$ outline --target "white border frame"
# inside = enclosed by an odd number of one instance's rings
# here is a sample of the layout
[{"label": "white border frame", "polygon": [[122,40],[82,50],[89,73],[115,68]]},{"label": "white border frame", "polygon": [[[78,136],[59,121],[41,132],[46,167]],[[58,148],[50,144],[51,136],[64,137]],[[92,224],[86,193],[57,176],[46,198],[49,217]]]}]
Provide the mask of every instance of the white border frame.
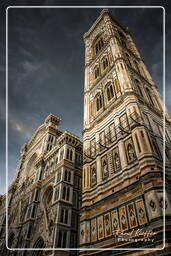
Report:
[{"label": "white border frame", "polygon": [[[52,253],[56,251],[66,251],[70,250],[87,251],[105,251],[109,250],[113,251],[117,250],[124,251],[128,250],[133,251],[146,251],[144,250],[154,251],[163,250],[165,247],[165,111],[166,113],[165,104],[165,8],[162,6],[8,6],[6,9],[6,248],[11,251],[21,251],[25,250],[30,251],[40,251],[38,250],[47,251],[52,251]],[[11,9],[15,9],[17,8],[60,8],[66,9],[71,8],[94,8],[98,9],[109,8],[122,8],[120,9],[127,8],[146,8],[150,9],[154,8],[159,8],[163,10],[163,104],[164,102],[163,109],[163,124],[164,128],[163,137],[163,196],[164,201],[163,212],[163,247],[159,248],[117,248],[119,247],[113,248],[78,248],[13,248],[9,248],[8,245],[8,10]]]}]

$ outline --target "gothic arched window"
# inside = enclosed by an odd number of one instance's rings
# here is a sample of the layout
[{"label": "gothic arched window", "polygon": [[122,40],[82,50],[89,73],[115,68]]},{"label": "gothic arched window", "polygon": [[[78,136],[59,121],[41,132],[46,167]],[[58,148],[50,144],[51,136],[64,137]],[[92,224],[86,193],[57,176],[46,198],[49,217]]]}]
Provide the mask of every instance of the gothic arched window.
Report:
[{"label": "gothic arched window", "polygon": [[68,182],[72,181],[71,180],[71,173],[72,172],[68,171]]},{"label": "gothic arched window", "polygon": [[67,154],[66,158],[69,159],[69,149],[67,149]]},{"label": "gothic arched window", "polygon": [[101,37],[97,39],[94,45],[95,53],[96,54],[103,48],[104,44],[103,38]]},{"label": "gothic arched window", "polygon": [[64,179],[64,181],[67,181],[68,171],[69,170],[65,170]]},{"label": "gothic arched window", "polygon": [[72,157],[73,153],[71,149],[70,151],[70,159],[72,162]]},{"label": "gothic arched window", "polygon": [[96,98],[96,106],[98,112],[102,107],[102,96],[100,95],[99,94]]},{"label": "gothic arched window", "polygon": [[[44,241],[40,236],[39,240],[38,238],[33,247],[34,248],[45,248],[45,244]],[[30,255],[35,256],[42,256],[45,254],[43,252],[45,251],[41,250],[36,250]]]},{"label": "gothic arched window", "polygon": [[69,201],[70,193],[70,188],[68,186],[67,191],[66,200]]},{"label": "gothic arched window", "polygon": [[103,70],[105,70],[109,65],[109,64],[107,56],[105,56],[102,58],[102,62]]},{"label": "gothic arched window", "polygon": [[107,87],[106,91],[107,93],[107,98],[109,102],[111,98],[112,99],[114,97],[114,93],[112,84],[110,83]]},{"label": "gothic arched window", "polygon": [[62,199],[64,199],[65,201],[66,195],[66,187],[64,185],[63,190]]},{"label": "gothic arched window", "polygon": [[100,75],[100,70],[99,66],[95,66],[94,71],[94,78],[97,79]]}]

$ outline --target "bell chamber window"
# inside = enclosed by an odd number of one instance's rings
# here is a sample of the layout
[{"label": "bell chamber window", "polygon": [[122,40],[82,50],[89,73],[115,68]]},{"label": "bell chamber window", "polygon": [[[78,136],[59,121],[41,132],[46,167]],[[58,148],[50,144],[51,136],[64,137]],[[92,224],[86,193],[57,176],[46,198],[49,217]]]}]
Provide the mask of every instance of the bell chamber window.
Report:
[{"label": "bell chamber window", "polygon": [[73,154],[72,149],[67,149],[67,153],[66,158],[71,161],[72,161],[73,157]]},{"label": "bell chamber window", "polygon": [[114,92],[112,83],[108,83],[110,84],[107,84],[106,91],[108,101],[110,101],[114,96]]},{"label": "bell chamber window", "polygon": [[100,70],[98,65],[96,65],[94,69],[94,78],[97,79],[100,75]]},{"label": "bell chamber window", "polygon": [[69,182],[70,184],[71,180],[71,171],[66,169],[65,168],[64,177],[64,181]]},{"label": "bell chamber window", "polygon": [[98,38],[94,45],[95,55],[98,54],[99,51],[103,48],[104,44],[103,38],[101,37],[99,38]]},{"label": "bell chamber window", "polygon": [[102,59],[102,65],[104,71],[109,65],[108,57],[106,56],[105,55]]},{"label": "bell chamber window", "polygon": [[96,98],[96,108],[98,112],[102,107],[102,96],[100,95],[99,94]]}]

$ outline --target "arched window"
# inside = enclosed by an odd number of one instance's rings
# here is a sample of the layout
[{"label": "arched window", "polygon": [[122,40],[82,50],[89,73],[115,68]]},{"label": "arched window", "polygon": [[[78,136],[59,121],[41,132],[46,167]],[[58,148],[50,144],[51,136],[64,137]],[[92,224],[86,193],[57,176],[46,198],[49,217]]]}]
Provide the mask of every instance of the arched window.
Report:
[{"label": "arched window", "polygon": [[70,171],[66,169],[65,172],[64,177],[64,181],[71,182],[71,171]]},{"label": "arched window", "polygon": [[96,40],[94,48],[95,48],[95,54],[96,54],[102,49],[104,45],[103,38],[101,37]]},{"label": "arched window", "polygon": [[68,171],[68,182],[71,182],[71,173],[72,172]]},{"label": "arched window", "polygon": [[67,191],[67,193],[66,200],[69,201],[70,193],[70,188],[68,186]]},{"label": "arched window", "polygon": [[60,160],[64,159],[63,158],[64,151],[65,150],[61,149],[60,154]]},{"label": "arched window", "polygon": [[[45,244],[43,239],[41,237],[38,239],[37,240],[34,245],[33,248],[45,248]],[[37,250],[33,251],[34,252],[30,255],[35,256],[43,256],[44,252],[43,254],[44,251],[42,250],[38,251],[40,250]]]},{"label": "arched window", "polygon": [[61,239],[63,234],[61,229],[60,231],[59,229],[58,240],[58,248],[61,248],[62,246],[62,240]]},{"label": "arched window", "polygon": [[95,66],[94,71],[94,78],[97,79],[100,75],[100,71],[99,66]]},{"label": "arched window", "polygon": [[69,149],[67,149],[67,157],[65,158],[69,159]]},{"label": "arched window", "polygon": [[62,208],[61,211],[61,215],[60,222],[62,222],[63,224],[64,218],[64,208]]},{"label": "arched window", "polygon": [[110,90],[108,86],[107,88],[107,94],[108,102],[110,99]]},{"label": "arched window", "polygon": [[73,153],[71,149],[70,151],[70,159],[72,162],[72,157]]},{"label": "arched window", "polygon": [[65,201],[66,195],[66,187],[64,185],[63,190],[62,199],[64,199]]},{"label": "arched window", "polygon": [[118,33],[120,37],[121,43],[122,46],[126,48],[126,39],[125,35],[121,32],[119,31]]},{"label": "arched window", "polygon": [[112,84],[110,82],[109,85],[108,84],[106,91],[107,89],[107,98],[109,102],[111,98],[112,99],[114,97],[114,93]]},{"label": "arched window", "polygon": [[65,209],[65,216],[64,221],[67,225],[68,221],[68,209]]},{"label": "arched window", "polygon": [[102,107],[102,96],[100,95],[99,94],[96,98],[96,103],[97,111],[99,111]]},{"label": "arched window", "polygon": [[58,170],[57,177],[57,181],[58,183],[61,179],[61,170]]},{"label": "arched window", "polygon": [[103,69],[104,71],[109,65],[109,64],[107,56],[103,57],[102,61]]},{"label": "arched window", "polygon": [[65,170],[64,181],[67,181],[68,173],[67,169]]}]

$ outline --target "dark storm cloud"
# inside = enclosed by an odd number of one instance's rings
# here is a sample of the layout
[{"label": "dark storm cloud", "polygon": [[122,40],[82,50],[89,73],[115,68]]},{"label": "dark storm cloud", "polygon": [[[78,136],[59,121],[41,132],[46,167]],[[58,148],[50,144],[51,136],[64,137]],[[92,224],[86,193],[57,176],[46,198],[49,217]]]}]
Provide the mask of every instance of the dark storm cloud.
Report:
[{"label": "dark storm cloud", "polygon": [[[62,117],[61,130],[68,130],[73,132],[81,137],[83,118],[83,96],[84,74],[84,45],[82,37],[99,15],[100,9],[33,9],[9,9],[9,118],[8,122],[9,126],[9,180],[11,181],[14,175],[19,155],[19,149],[30,137],[34,131],[44,120],[50,112]],[[111,9],[112,13],[124,26],[128,26],[143,57],[146,64],[162,94],[162,9],[115,9]],[[5,162],[5,83],[5,16],[1,16],[0,35],[2,39],[0,43],[0,49],[2,53],[2,58],[0,64],[1,87],[0,102],[0,112],[1,132],[0,143],[3,145],[1,153],[1,169],[0,192],[4,192]],[[88,1],[82,1],[82,5],[128,5],[128,1]],[[36,1],[36,5],[71,5],[71,1]],[[142,5],[163,5],[163,1],[144,1]],[[19,5],[35,5],[35,1],[15,1]],[[168,85],[166,98],[170,111],[171,107],[170,101],[171,91]],[[167,47],[167,61],[170,60],[170,46]],[[171,41],[171,30],[167,29],[167,38]],[[72,5],[79,5],[80,1],[72,1]],[[167,23],[171,19],[170,12],[167,15]],[[170,83],[171,77],[170,72],[166,79]],[[137,5],[137,1],[129,1],[133,5]],[[6,5],[11,5],[10,1],[6,1]]]}]

